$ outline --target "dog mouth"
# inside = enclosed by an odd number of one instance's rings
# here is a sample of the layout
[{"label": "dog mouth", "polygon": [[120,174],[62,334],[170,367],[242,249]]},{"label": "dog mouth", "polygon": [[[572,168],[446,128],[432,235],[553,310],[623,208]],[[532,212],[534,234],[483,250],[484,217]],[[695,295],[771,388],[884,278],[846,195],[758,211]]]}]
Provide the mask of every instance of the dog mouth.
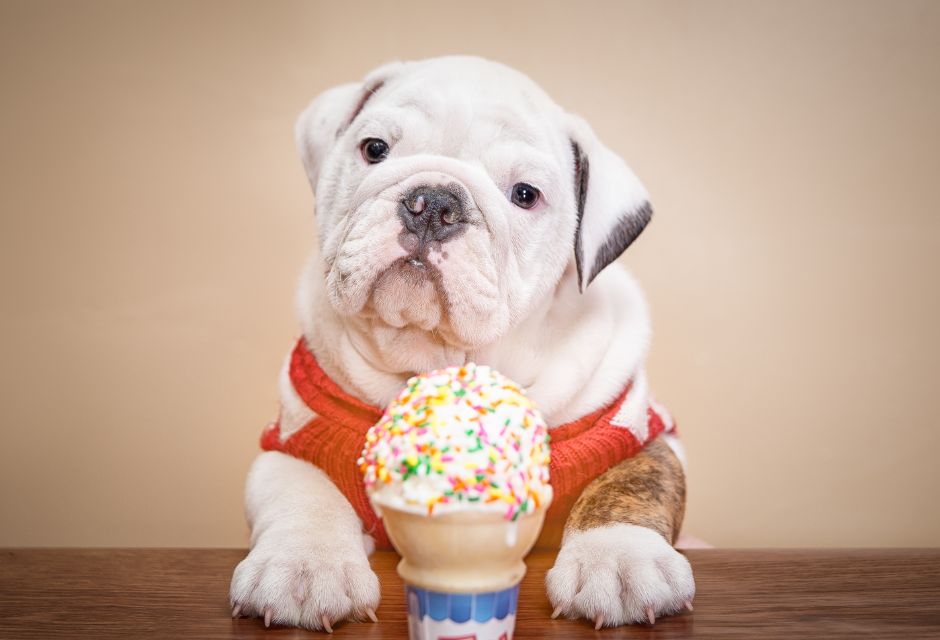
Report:
[{"label": "dog mouth", "polygon": [[414,282],[415,283],[428,280],[434,280],[438,276],[437,271],[437,267],[430,260],[426,252],[419,253],[415,252],[405,257],[398,259],[391,265],[391,269],[406,281]]},{"label": "dog mouth", "polygon": [[415,255],[410,257],[405,260],[405,264],[410,265],[410,266],[423,271],[427,269],[427,265],[419,256]]},{"label": "dog mouth", "polygon": [[398,240],[399,245],[407,252],[405,256],[399,259],[399,263],[408,271],[425,274],[430,271],[435,269],[435,265],[431,258],[432,251],[442,252],[441,242],[420,237],[404,228],[399,235]]}]

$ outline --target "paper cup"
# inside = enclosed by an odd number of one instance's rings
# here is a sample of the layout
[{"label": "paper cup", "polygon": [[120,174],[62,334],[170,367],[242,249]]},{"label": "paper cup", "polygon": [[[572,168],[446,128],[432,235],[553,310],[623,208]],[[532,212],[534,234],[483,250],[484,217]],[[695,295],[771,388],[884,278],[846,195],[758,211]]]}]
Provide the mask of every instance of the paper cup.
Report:
[{"label": "paper cup", "polygon": [[519,584],[504,590],[480,593],[453,593],[434,591],[406,585],[409,638],[413,640],[472,640],[510,640],[513,635],[515,623],[519,588]]}]

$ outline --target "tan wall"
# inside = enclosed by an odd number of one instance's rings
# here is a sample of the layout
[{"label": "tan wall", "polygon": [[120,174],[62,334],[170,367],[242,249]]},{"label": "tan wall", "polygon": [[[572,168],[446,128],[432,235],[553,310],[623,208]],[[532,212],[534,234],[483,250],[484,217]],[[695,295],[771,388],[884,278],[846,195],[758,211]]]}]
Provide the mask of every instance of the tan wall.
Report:
[{"label": "tan wall", "polygon": [[721,546],[940,545],[938,398],[940,101],[940,4],[933,2],[498,3],[15,3],[0,4],[0,180],[2,446],[0,450],[0,545],[246,545],[240,494],[261,428],[276,410],[276,371],[298,330],[292,307],[293,287],[313,235],[310,193],[293,148],[291,122],[311,96],[390,59],[469,51],[501,60],[530,74],[570,110],[581,113],[632,164],[655,196],[656,220],[625,259],[646,286],[654,315],[655,337],[651,366],[656,393],[678,416],[692,461],[688,529]]}]

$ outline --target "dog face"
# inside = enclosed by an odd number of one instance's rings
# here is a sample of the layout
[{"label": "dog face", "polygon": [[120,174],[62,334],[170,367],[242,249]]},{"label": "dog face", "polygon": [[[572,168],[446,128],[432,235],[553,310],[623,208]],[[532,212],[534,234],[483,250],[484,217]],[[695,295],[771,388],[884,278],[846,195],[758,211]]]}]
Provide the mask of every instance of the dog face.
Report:
[{"label": "dog face", "polygon": [[385,66],[370,74],[364,82],[340,86],[322,94],[303,112],[296,125],[296,140],[316,198],[320,253],[326,267],[326,288],[332,305],[342,314],[374,318],[394,327],[416,326],[466,350],[495,341],[556,286],[573,260],[581,290],[640,234],[651,214],[646,192],[621,159],[600,144],[586,123],[560,109],[527,77],[502,65],[473,57],[448,57]]}]

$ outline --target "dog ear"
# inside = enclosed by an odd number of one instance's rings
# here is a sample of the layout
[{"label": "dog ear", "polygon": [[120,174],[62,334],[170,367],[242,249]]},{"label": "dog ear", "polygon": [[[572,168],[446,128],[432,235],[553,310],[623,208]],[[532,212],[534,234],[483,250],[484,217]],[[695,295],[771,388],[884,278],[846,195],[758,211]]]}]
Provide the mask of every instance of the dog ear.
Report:
[{"label": "dog ear", "polygon": [[652,215],[648,193],[636,176],[621,158],[601,143],[587,123],[579,117],[570,116],[569,132],[574,159],[574,181],[578,220],[574,245],[579,287],[582,293],[601,270],[621,255],[646,227]]},{"label": "dog ear", "polygon": [[363,93],[363,86],[359,83],[350,83],[329,89],[314,99],[299,116],[294,126],[295,142],[311,185],[315,190],[321,164],[323,159],[348,121]]},{"label": "dog ear", "polygon": [[323,159],[332,147],[336,140],[348,127],[370,99],[404,63],[394,62],[380,67],[368,75],[363,82],[345,84],[326,90],[313,100],[300,115],[295,124],[294,131],[295,141],[311,186],[315,189]]}]

